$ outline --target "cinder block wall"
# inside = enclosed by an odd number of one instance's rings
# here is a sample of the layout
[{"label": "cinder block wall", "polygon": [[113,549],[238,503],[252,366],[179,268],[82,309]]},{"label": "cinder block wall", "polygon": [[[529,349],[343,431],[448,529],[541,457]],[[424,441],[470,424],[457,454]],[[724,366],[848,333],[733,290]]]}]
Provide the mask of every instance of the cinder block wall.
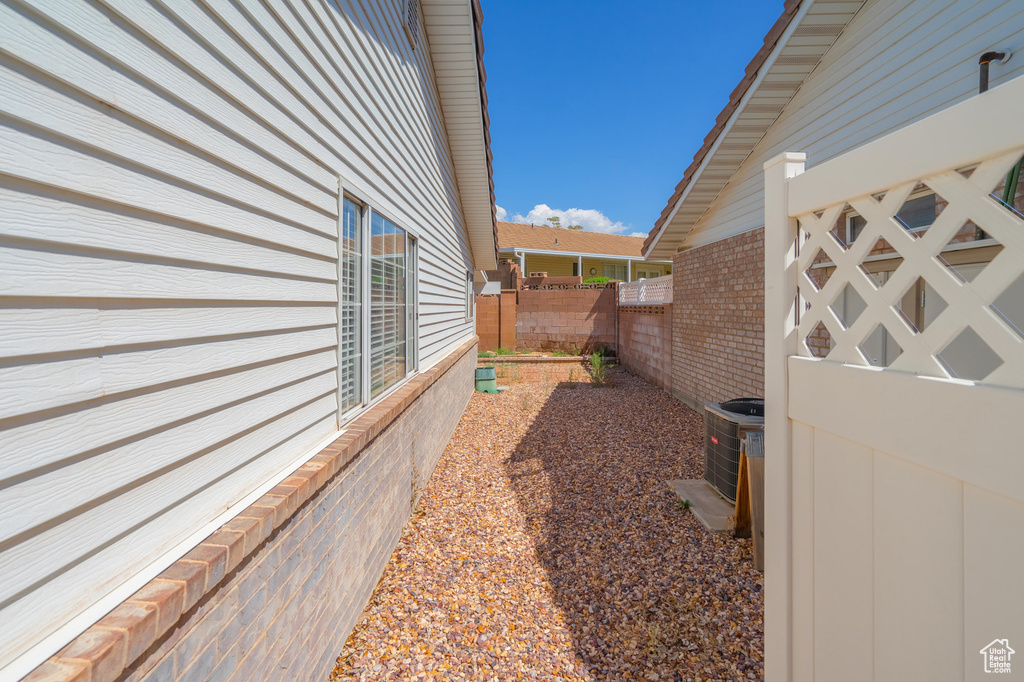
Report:
[{"label": "cinder block wall", "polygon": [[476,325],[480,351],[493,351],[500,347],[513,351],[516,347],[516,290],[502,291],[501,295],[476,295]]},{"label": "cinder block wall", "polygon": [[479,338],[479,351],[492,351],[500,347],[500,306],[501,300],[500,296],[490,295],[477,295],[475,299],[476,303],[476,332]]},{"label": "cinder block wall", "polygon": [[702,408],[704,402],[737,397],[763,397],[763,374],[764,306],[763,260],[764,256],[763,227],[727,239],[677,254],[673,262],[673,394],[696,410]]},{"label": "cinder block wall", "polygon": [[168,634],[142,655],[121,679],[158,682],[181,680],[280,681],[325,681],[333,667],[335,659],[374,589],[409,517],[414,501],[428,480],[472,394],[476,353],[471,348],[350,462],[194,606]]},{"label": "cinder block wall", "polygon": [[516,350],[517,318],[517,290],[502,291],[500,298],[500,314],[499,347],[505,348],[509,350]]},{"label": "cinder block wall", "polygon": [[669,304],[652,306],[619,306],[619,339],[618,356],[620,364],[644,379],[671,392],[673,375],[672,340],[673,306]]},{"label": "cinder block wall", "polygon": [[589,351],[599,344],[614,349],[616,345],[616,320],[617,292],[614,287],[598,289],[524,289],[519,292],[516,341],[518,348],[543,350],[552,349],[570,350],[574,346]]}]

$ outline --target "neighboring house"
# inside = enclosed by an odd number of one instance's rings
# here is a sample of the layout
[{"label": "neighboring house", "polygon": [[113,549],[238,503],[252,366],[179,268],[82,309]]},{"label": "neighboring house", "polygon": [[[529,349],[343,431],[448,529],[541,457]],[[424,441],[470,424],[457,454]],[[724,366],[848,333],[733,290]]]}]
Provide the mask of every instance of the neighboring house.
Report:
[{"label": "neighboring house", "polygon": [[[790,0],[705,140],[648,237],[643,252],[648,259],[673,259],[673,394],[694,407],[723,398],[763,395],[763,266],[764,184],[763,163],[783,151],[804,151],[814,166],[978,93],[980,54],[1006,47],[1023,51],[1024,7],[1013,1],[983,3],[917,0],[836,2]],[[968,224],[942,255],[966,281],[972,278],[1002,247]],[[899,215],[908,228],[921,236],[944,205],[943,199],[927,192],[913,193]],[[943,356],[964,377],[986,372],[987,353],[971,339],[959,339]],[[942,302],[928,295],[923,281],[919,291],[909,292],[903,313],[913,324],[925,325]],[[862,352],[880,365],[887,365],[899,351],[881,329],[862,346]],[[887,244],[879,243],[868,268],[880,283],[900,264]],[[991,63],[992,87],[1024,73],[1024,51],[1003,63]],[[856,236],[862,219],[848,210],[838,221],[835,236],[846,243]],[[845,294],[834,304],[837,315],[850,319],[862,304]],[[1024,304],[1024,291],[1006,302],[1010,317]],[[824,353],[830,344],[826,333],[816,341]],[[822,260],[820,277],[827,277],[830,264]],[[1021,205],[1023,182],[1015,200]]]},{"label": "neighboring house", "polygon": [[658,277],[671,273],[671,259],[646,261],[641,254],[644,238],[507,222],[497,222],[497,235],[500,257],[517,260],[524,276],[537,272],[546,272],[550,277],[571,276],[582,276],[584,280],[593,277],[607,277],[624,281]]},{"label": "neighboring house", "polygon": [[0,679],[17,679],[35,669],[46,679],[114,680],[129,669],[132,679],[231,679],[325,680],[471,394],[476,358],[471,273],[497,267],[480,7],[476,0],[294,1],[255,3],[27,2],[0,4],[4,68],[0,76],[0,279],[3,291],[0,384]]}]

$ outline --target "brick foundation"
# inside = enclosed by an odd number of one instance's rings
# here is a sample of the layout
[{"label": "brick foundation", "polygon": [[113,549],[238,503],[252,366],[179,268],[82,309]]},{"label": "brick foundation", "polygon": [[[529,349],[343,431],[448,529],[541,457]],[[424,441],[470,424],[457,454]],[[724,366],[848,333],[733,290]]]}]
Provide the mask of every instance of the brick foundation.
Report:
[{"label": "brick foundation", "polygon": [[671,392],[673,378],[672,337],[673,305],[651,306],[619,306],[619,338],[618,357],[620,364],[647,381]]},{"label": "brick foundation", "polygon": [[764,284],[763,279],[763,227],[727,239],[677,254],[673,262],[673,313],[672,318],[673,394],[695,409],[702,410],[704,402],[739,397],[763,397]]},{"label": "brick foundation", "polygon": [[334,443],[126,601],[30,675],[26,680],[147,681],[201,680],[266,681],[326,680],[340,650],[380,577],[418,496],[438,461],[472,393],[477,344],[474,339],[461,347],[438,365],[418,375],[353,422]]}]

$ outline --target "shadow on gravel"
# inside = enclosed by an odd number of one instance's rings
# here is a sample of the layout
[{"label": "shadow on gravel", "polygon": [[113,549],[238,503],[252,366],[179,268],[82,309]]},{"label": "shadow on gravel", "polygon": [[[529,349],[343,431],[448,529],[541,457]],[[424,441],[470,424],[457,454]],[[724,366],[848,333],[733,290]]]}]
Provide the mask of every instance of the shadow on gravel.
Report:
[{"label": "shadow on gravel", "polygon": [[670,395],[621,369],[613,372],[614,388],[592,388],[588,383],[558,383],[505,464],[528,530],[536,544],[539,562],[547,571],[556,604],[564,613],[578,658],[598,679],[760,679],[763,675],[763,616],[761,575],[753,570],[749,540],[713,537],[683,508],[666,485],[667,479],[700,477],[702,470],[702,418]]}]

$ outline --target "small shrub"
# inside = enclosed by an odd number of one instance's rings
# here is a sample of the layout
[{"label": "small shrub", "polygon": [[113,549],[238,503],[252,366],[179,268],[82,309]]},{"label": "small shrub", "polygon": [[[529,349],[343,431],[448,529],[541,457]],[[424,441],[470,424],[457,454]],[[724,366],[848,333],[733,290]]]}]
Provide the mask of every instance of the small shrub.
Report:
[{"label": "small shrub", "polygon": [[496,355],[501,356],[510,355],[514,354],[514,351],[508,349],[502,348],[498,348],[495,352]]},{"label": "small shrub", "polygon": [[591,277],[583,281],[588,284],[592,283],[607,283],[613,279],[609,277],[598,276]]},{"label": "small shrub", "polygon": [[607,379],[608,363],[607,359],[602,355],[598,353],[590,355],[591,374],[593,379],[592,383],[595,387],[604,385]]},{"label": "small shrub", "polygon": [[551,357],[566,357],[569,355],[567,351],[556,349],[551,352]]},{"label": "small shrub", "polygon": [[571,355],[575,357],[579,357],[581,354],[581,350],[579,346],[575,344],[574,344],[571,349]]},{"label": "small shrub", "polygon": [[679,500],[678,504],[681,509],[685,511],[690,509],[692,505],[689,499]]},{"label": "small shrub", "polygon": [[488,358],[495,357],[495,353],[494,353],[490,351],[478,351],[478,358]]}]

